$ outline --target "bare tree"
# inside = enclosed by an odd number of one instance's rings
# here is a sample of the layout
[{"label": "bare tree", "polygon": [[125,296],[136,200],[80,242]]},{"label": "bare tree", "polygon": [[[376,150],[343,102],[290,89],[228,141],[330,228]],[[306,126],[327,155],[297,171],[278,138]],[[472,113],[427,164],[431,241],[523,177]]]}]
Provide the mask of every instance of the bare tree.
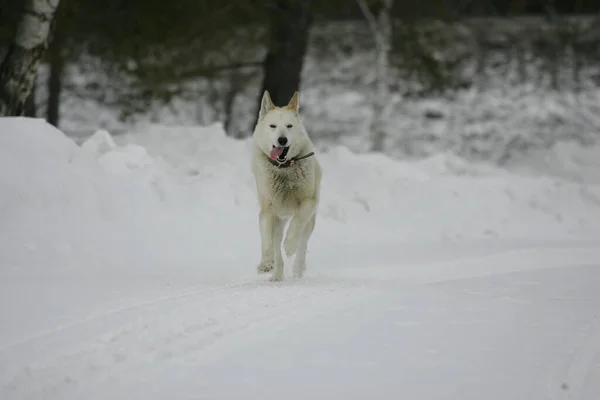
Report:
[{"label": "bare tree", "polygon": [[25,110],[25,103],[32,90],[38,67],[46,49],[53,18],[60,0],[27,0],[22,12],[15,36],[0,67],[0,116],[23,115]]},{"label": "bare tree", "polygon": [[371,151],[380,152],[384,149],[384,143],[386,135],[385,124],[385,118],[390,95],[389,84],[389,77],[390,57],[392,38],[392,30],[391,11],[394,0],[381,0],[381,5],[377,18],[364,0],[356,0],[359,6],[370,27],[375,41],[376,49],[376,95],[373,104],[373,118],[370,129],[372,137],[371,144]]}]

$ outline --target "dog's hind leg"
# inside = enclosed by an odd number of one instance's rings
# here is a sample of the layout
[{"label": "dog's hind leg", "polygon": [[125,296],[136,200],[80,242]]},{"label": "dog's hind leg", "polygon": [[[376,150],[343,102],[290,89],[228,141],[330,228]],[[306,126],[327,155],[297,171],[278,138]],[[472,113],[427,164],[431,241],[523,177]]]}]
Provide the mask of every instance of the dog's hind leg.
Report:
[{"label": "dog's hind leg", "polygon": [[295,278],[300,278],[303,276],[306,269],[306,253],[308,245],[308,242],[314,230],[316,219],[316,215],[314,215],[309,222],[299,240],[298,248],[296,254],[293,265],[293,273]]},{"label": "dog's hind leg", "polygon": [[275,217],[272,212],[261,209],[259,216],[259,227],[261,239],[261,261],[257,269],[259,273],[271,272],[274,266],[274,249],[273,236]]},{"label": "dog's hind leg", "polygon": [[317,203],[315,199],[306,199],[302,201],[298,210],[292,218],[289,225],[284,243],[284,249],[287,256],[290,257],[295,254],[299,247],[301,239],[308,224],[313,216],[315,215]]},{"label": "dog's hind leg", "polygon": [[274,216],[273,223],[272,238],[274,258],[274,271],[270,281],[280,281],[283,279],[284,263],[282,255],[281,246],[283,237],[283,233],[285,225],[285,220]]}]

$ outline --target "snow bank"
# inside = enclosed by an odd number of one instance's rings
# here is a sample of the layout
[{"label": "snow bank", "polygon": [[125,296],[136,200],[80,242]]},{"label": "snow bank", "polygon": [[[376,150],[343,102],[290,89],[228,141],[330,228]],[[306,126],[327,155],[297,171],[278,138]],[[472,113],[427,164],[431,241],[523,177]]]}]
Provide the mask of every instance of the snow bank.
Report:
[{"label": "snow bank", "polygon": [[[237,141],[226,137],[221,126],[185,127],[149,125],[112,138],[107,131],[99,131],[80,147],[58,130],[39,119],[3,118],[0,124],[0,265],[17,267],[31,263],[85,268],[89,264],[146,268],[154,264],[159,271],[176,266],[218,273],[237,263],[251,274],[258,259],[257,205],[252,177],[249,170],[249,141]],[[504,239],[585,239],[600,237],[600,185],[593,183],[582,183],[558,176],[523,175],[470,163],[451,155],[443,154],[417,162],[399,162],[380,155],[357,155],[342,146],[321,151],[318,156],[324,170],[323,195],[313,247],[340,248],[359,242],[389,243],[430,242],[471,238]]]},{"label": "snow bank", "polygon": [[126,240],[134,244],[136,237],[127,235],[157,209],[157,204],[148,188],[109,174],[91,157],[60,132],[43,121],[18,118],[1,119],[0,132],[0,188],[2,230],[0,243],[3,265],[21,262],[23,256],[30,260],[32,256],[37,255],[36,261],[41,263],[56,256],[63,260],[68,260],[70,255],[88,252],[93,260],[104,259],[112,250],[111,242]]},{"label": "snow bank", "polygon": [[[558,175],[560,162],[554,163],[556,175],[545,176],[517,174],[487,165],[468,162],[451,154],[442,154],[416,162],[399,162],[383,155],[355,154],[343,146],[320,151],[319,160],[324,169],[323,196],[319,213],[322,221],[321,232],[333,240],[361,241],[366,240],[429,240],[488,237],[521,238],[561,238],[584,237],[600,233],[600,223],[592,215],[599,215],[600,186],[584,185],[568,179],[568,174]],[[121,145],[134,144],[146,148],[153,157],[159,157],[172,167],[174,178],[189,177],[187,183],[194,182],[199,193],[206,190],[221,193],[218,204],[222,212],[227,205],[242,207],[250,214],[255,213],[254,184],[248,168],[248,151],[251,141],[237,141],[226,137],[220,124],[204,128],[149,125],[114,139]],[[565,148],[563,153],[578,154],[579,148]],[[598,169],[586,173],[599,177]],[[572,176],[575,172],[572,163],[568,170]]]},{"label": "snow bank", "polygon": [[[42,120],[19,118],[2,118],[0,122],[0,218],[2,225],[0,232],[0,263],[4,266],[20,266],[32,263],[43,265],[86,267],[91,263],[97,266],[146,267],[153,265],[167,265],[172,262],[188,265],[199,262],[203,242],[209,234],[207,227],[214,222],[210,214],[194,214],[193,210],[180,207],[177,187],[165,172],[166,166],[149,156],[144,148],[133,145],[116,147],[107,132],[100,132],[81,148],[61,132]],[[200,259],[206,263],[212,253],[207,253]]]}]

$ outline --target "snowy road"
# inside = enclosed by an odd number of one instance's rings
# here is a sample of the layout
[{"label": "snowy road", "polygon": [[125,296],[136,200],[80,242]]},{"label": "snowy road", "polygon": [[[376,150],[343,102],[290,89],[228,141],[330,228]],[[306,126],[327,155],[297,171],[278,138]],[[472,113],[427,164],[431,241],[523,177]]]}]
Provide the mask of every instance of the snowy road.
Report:
[{"label": "snowy road", "polygon": [[34,278],[17,269],[3,269],[0,278],[0,399],[303,399],[398,398],[425,399],[597,399],[600,393],[600,248],[597,244],[516,246],[489,243],[354,249],[345,254],[351,263],[316,245],[307,278],[275,285],[253,275],[252,265],[232,275],[213,278],[175,269],[169,274],[138,274],[123,272],[119,277],[94,271],[55,271]]},{"label": "snowy road", "polygon": [[[496,168],[483,168],[442,155],[417,162],[402,162],[377,155],[357,155],[339,147],[319,156],[327,172],[316,230],[309,245],[307,277],[275,284],[255,274],[260,249],[255,188],[246,164],[247,142],[231,140],[219,127],[148,127],[121,138],[121,146],[114,143],[108,133],[98,133],[82,149],[44,121],[21,118],[0,119],[0,395],[0,400],[318,399],[513,400],[600,399],[600,185],[535,174],[516,174]],[[579,177],[586,168],[565,161],[567,171]],[[584,163],[592,174],[600,171],[595,163]],[[574,152],[565,159],[584,160]]]}]

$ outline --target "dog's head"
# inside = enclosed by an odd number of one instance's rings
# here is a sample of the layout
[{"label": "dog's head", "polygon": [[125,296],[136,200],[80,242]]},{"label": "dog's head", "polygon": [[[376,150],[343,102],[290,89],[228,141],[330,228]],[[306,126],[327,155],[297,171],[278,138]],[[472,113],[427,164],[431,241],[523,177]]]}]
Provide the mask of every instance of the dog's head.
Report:
[{"label": "dog's head", "polygon": [[295,92],[287,105],[283,107],[278,107],[274,105],[268,91],[265,91],[262,98],[258,121],[253,136],[255,142],[259,149],[272,159],[280,162],[284,162],[298,155],[301,150],[306,147],[308,141],[308,136],[299,118],[299,105],[298,92]]}]

